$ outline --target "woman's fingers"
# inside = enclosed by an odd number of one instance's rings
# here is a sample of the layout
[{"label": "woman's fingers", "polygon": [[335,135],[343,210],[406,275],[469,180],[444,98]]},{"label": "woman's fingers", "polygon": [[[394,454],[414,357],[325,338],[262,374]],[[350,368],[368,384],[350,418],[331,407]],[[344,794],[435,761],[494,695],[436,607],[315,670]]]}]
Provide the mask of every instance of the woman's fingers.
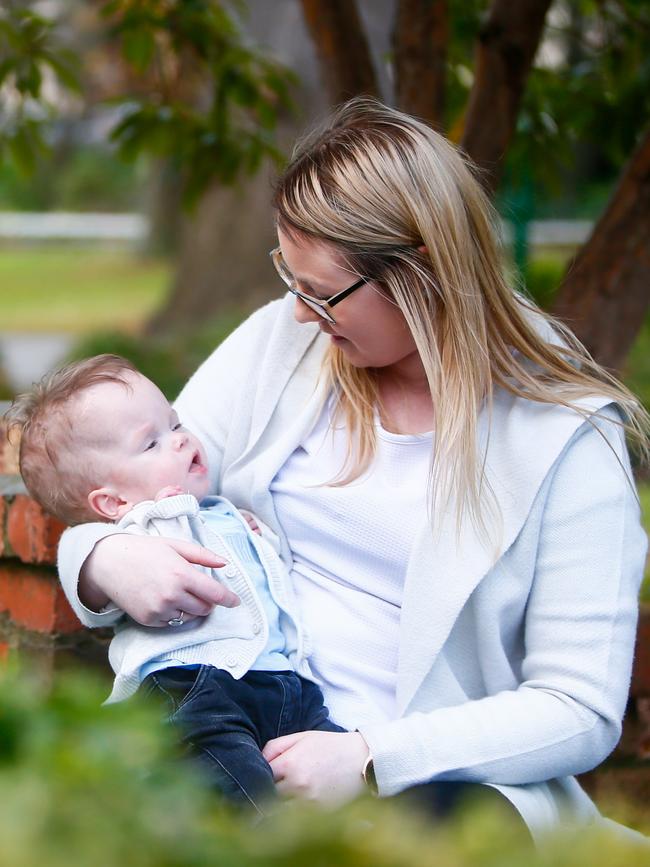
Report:
[{"label": "woman's fingers", "polygon": [[271,763],[280,755],[293,746],[306,733],[300,732],[276,738],[267,742],[262,751],[262,753],[267,762]]},{"label": "woman's fingers", "polygon": [[356,796],[363,790],[362,769],[368,754],[368,745],[358,732],[335,733],[319,731],[307,731],[275,739],[265,745],[263,753],[271,767],[278,790],[283,796],[291,796],[331,803],[344,801]]},{"label": "woman's fingers", "polygon": [[[194,568],[193,563],[215,568],[225,565],[225,561],[203,546],[174,539],[163,538],[159,541],[167,543],[170,557],[175,564],[165,594],[166,605],[162,619],[167,620],[177,616],[179,610],[189,615],[206,616],[217,605],[229,608],[236,607],[240,601],[238,596],[213,577],[198,569]],[[174,612],[169,618],[165,616],[169,610]]]},{"label": "woman's fingers", "polygon": [[178,540],[121,534],[116,534],[106,538],[96,545],[92,555],[86,562],[87,570],[92,573],[91,577],[101,591],[109,595],[114,604],[140,623],[147,626],[160,626],[179,616],[180,611],[192,616],[206,616],[216,604],[232,608],[239,603],[238,597],[211,576],[195,568],[192,563],[218,568],[224,565],[224,560],[202,546]]}]

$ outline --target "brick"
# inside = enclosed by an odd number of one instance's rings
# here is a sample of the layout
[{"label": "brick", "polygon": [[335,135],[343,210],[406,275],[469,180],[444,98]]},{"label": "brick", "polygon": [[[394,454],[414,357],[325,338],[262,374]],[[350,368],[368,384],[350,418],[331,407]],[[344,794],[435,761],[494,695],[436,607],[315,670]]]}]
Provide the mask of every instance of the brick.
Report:
[{"label": "brick", "polygon": [[54,575],[44,570],[31,569],[5,560],[0,566],[0,611],[6,612],[13,623],[26,629],[45,634],[63,634],[73,632],[83,628],[70,607]]},{"label": "brick", "polygon": [[7,522],[7,536],[9,545],[14,554],[26,563],[43,563],[52,564],[56,562],[56,547],[65,525],[45,512],[36,502],[26,495],[16,495],[9,507]]},{"label": "brick", "polygon": [[0,495],[0,558],[4,556],[5,548],[5,523],[7,507],[5,498]]},{"label": "brick", "polygon": [[642,605],[640,611],[632,681],[631,694],[635,697],[650,697],[650,605]]}]

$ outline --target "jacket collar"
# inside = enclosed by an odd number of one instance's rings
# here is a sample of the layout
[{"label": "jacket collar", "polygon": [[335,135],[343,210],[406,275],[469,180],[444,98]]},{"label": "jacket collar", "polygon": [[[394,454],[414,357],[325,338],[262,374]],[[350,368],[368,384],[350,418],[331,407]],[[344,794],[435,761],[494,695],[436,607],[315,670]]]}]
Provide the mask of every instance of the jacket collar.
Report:
[{"label": "jacket collar", "polygon": [[[545,405],[517,398],[505,392],[499,392],[495,397],[488,431],[487,418],[482,418],[483,441],[486,452],[486,475],[501,513],[500,541],[481,539],[467,516],[456,529],[453,504],[442,517],[435,541],[429,525],[421,527],[414,546],[407,574],[402,604],[397,687],[398,710],[404,711],[434,663],[463,607],[478,584],[513,543],[524,525],[542,483],[574,433],[585,422],[581,413],[561,407]],[[596,397],[579,404],[589,415],[609,403],[609,399]]]}]

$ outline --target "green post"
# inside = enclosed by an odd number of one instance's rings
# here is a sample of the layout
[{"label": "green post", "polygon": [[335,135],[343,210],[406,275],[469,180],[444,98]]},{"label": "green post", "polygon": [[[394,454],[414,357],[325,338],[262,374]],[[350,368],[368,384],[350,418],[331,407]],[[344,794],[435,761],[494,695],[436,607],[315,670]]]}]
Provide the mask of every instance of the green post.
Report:
[{"label": "green post", "polygon": [[511,210],[513,217],[513,260],[522,279],[526,277],[529,254],[528,227],[534,213],[534,187],[529,173],[525,168],[512,188]]}]

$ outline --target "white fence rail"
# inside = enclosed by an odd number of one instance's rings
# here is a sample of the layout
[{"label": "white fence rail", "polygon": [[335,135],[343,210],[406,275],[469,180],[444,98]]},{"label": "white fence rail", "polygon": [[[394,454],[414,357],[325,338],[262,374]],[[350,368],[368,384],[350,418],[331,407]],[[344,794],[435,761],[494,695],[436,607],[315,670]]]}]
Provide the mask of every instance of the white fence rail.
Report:
[{"label": "white fence rail", "polygon": [[0,238],[22,240],[72,240],[115,241],[135,243],[145,240],[149,229],[147,217],[134,213],[118,214],[61,212],[36,213],[32,212],[0,212]]},{"label": "white fence rail", "polygon": [[[32,212],[0,212],[0,239],[31,240],[64,240],[128,242],[136,244],[145,240],[149,230],[149,221],[145,216],[133,213],[117,214],[60,212],[36,213]],[[533,247],[544,246],[574,247],[583,243],[589,236],[593,225],[590,221],[576,220],[533,220],[528,225],[528,241]],[[504,241],[510,244],[512,239],[512,226],[504,221],[502,233]]]}]

